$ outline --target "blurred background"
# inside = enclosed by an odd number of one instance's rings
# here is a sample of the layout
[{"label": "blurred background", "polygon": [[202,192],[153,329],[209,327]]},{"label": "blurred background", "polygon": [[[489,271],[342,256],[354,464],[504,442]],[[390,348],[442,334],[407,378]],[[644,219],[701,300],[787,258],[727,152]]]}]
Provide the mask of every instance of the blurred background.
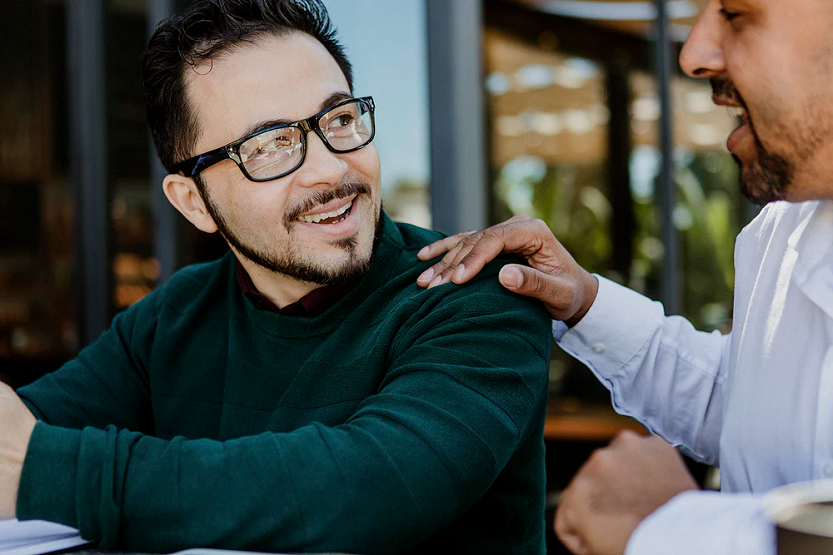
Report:
[{"label": "blurred background", "polygon": [[[683,314],[702,329],[728,330],[731,326],[734,237],[757,211],[739,195],[736,167],[723,144],[737,123],[726,110],[712,105],[710,84],[682,76],[676,62],[679,49],[706,0],[635,1],[523,0],[325,0],[356,71],[355,92],[376,99],[385,208],[396,219],[453,233],[481,227],[521,213],[544,220],[583,266],[667,303],[668,312]],[[187,4],[187,0],[3,0],[0,4],[0,34],[3,38],[0,87],[0,379],[19,387],[60,366],[107,327],[112,317],[162,283],[180,266],[220,257],[227,247],[218,237],[198,233],[168,205],[161,192],[162,170],[151,147],[141,98],[138,59],[158,21]],[[547,427],[551,503],[587,454],[623,428],[639,429],[636,423],[612,413],[607,392],[581,366],[555,349],[551,366],[551,404]]]}]

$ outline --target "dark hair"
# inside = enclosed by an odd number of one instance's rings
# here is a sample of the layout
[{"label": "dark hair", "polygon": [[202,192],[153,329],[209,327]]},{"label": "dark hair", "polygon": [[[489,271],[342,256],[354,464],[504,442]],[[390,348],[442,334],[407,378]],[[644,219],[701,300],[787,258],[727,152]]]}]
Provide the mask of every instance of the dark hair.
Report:
[{"label": "dark hair", "polygon": [[203,61],[239,45],[250,43],[266,34],[281,36],[295,32],[306,33],[319,41],[333,57],[342,71],[352,92],[352,68],[345,55],[343,46],[336,40],[336,33],[325,7],[320,0],[196,0],[187,10],[160,23],[141,58],[142,80],[148,121],[159,159],[170,173],[176,164],[190,157],[200,129],[193,107],[189,105],[185,92],[186,71]]}]

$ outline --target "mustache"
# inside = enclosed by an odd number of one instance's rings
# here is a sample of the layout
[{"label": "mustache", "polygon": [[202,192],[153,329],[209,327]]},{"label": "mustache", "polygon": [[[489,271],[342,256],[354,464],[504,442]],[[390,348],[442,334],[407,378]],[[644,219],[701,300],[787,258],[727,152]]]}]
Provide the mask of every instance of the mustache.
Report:
[{"label": "mustache", "polygon": [[286,211],[284,220],[284,224],[288,230],[291,223],[297,219],[300,215],[310,211],[317,206],[323,205],[335,200],[346,198],[360,194],[370,194],[370,188],[368,184],[360,181],[342,183],[334,188],[319,191],[295,205]]},{"label": "mustache", "polygon": [[747,105],[733,83],[728,77],[722,76],[714,77],[709,80],[713,91],[713,98],[718,99],[722,99],[740,105],[748,112]]}]

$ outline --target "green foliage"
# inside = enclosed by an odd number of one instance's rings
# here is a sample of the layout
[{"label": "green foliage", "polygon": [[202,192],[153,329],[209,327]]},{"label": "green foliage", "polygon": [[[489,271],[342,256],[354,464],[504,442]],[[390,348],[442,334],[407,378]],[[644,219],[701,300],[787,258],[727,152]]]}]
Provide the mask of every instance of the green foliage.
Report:
[{"label": "green foliage", "polygon": [[[610,266],[613,233],[626,233],[630,231],[611,229],[612,206],[606,193],[606,167],[598,165],[544,166],[543,160],[525,159],[510,163],[499,171],[495,186],[494,218],[500,222],[517,213],[544,220],[583,267],[622,282],[650,296],[657,297],[661,276],[663,251],[657,201],[652,191],[646,196],[634,196],[634,209],[637,221],[631,269],[628,276],[611,275]],[[742,224],[745,203],[738,191],[736,166],[726,152],[712,152],[687,156],[676,168],[677,202],[673,216],[679,235],[683,312],[695,325],[704,329],[727,328],[731,318],[733,281],[734,277],[733,258],[734,242]]]}]

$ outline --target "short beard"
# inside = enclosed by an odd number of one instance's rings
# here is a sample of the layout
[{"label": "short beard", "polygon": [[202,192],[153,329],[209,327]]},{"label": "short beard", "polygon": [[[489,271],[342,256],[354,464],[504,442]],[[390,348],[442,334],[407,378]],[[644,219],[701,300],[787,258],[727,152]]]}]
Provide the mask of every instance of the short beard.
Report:
[{"label": "short beard", "polygon": [[[806,126],[803,133],[797,137],[786,127],[780,130],[782,136],[789,138],[793,148],[793,156],[789,159],[784,156],[767,150],[760,139],[750,115],[748,107],[730,79],[724,76],[710,79],[714,97],[731,101],[742,106],[748,117],[748,124],[754,140],[757,159],[745,166],[737,156],[732,155],[740,169],[740,183],[743,194],[750,202],[761,205],[780,200],[785,200],[794,180],[797,164],[801,164],[812,157],[824,141],[827,133],[819,130],[828,128],[825,121],[828,116],[822,112],[809,112],[805,114],[806,119],[816,125]],[[815,127],[821,122],[820,129]]]},{"label": "short beard", "polygon": [[[376,215],[373,243],[370,256],[363,260],[357,255],[358,241],[355,236],[340,240],[334,245],[347,253],[348,261],[336,268],[324,268],[298,256],[287,255],[279,257],[246,245],[230,228],[221,213],[219,208],[210,196],[204,182],[197,174],[194,178],[201,197],[220,234],[233,249],[252,262],[268,270],[297,280],[324,286],[346,284],[353,282],[365,274],[373,261],[381,235],[382,225],[381,210]],[[288,230],[295,219],[309,209],[336,199],[362,194],[370,195],[370,188],[364,183],[348,183],[338,188],[320,192],[297,207],[288,211],[283,223]]]},{"label": "short beard", "polygon": [[768,151],[761,142],[750,121],[750,128],[755,142],[757,157],[755,161],[747,167],[740,160],[737,156],[731,155],[739,167],[739,176],[742,193],[751,202],[758,205],[764,205],[775,201],[784,200],[793,178],[794,172],[794,165],[784,157]]}]

